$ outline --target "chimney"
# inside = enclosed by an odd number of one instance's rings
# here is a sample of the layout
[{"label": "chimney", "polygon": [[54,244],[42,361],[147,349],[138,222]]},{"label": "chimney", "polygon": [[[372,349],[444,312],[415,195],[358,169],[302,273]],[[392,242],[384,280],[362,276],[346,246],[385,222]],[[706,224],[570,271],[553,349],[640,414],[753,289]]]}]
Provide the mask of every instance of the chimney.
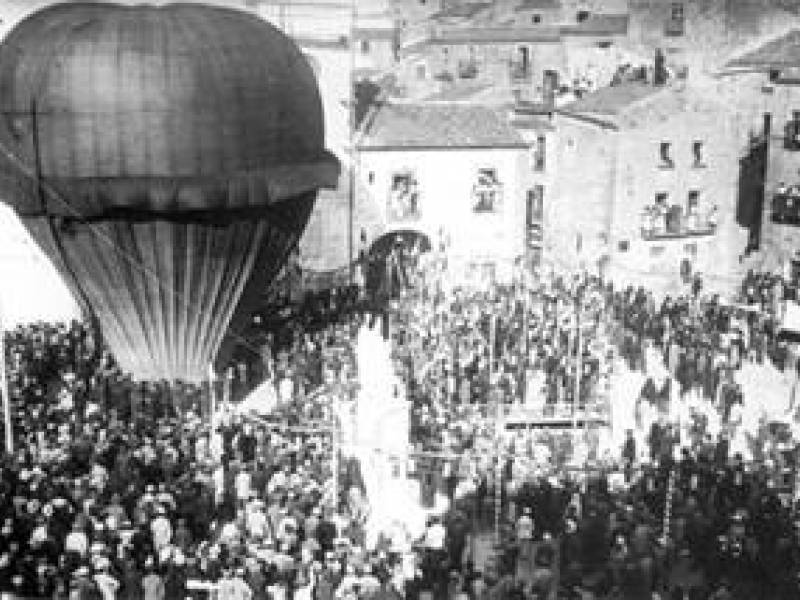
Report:
[{"label": "chimney", "polygon": [[655,86],[664,86],[667,82],[667,72],[664,55],[661,49],[657,48],[655,51],[654,68],[654,76],[653,81]]}]

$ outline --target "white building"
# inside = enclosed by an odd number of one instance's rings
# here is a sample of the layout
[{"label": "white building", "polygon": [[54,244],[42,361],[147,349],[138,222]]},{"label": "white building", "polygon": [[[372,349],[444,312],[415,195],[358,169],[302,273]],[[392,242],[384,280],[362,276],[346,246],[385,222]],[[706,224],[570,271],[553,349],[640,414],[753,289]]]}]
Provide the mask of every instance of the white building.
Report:
[{"label": "white building", "polygon": [[503,278],[508,275],[515,259],[526,254],[526,202],[532,169],[529,144],[511,124],[511,111],[502,107],[454,103],[395,103],[384,104],[366,122],[358,143],[358,174],[379,222],[356,223],[356,231],[366,230],[369,243],[389,232],[410,230],[423,233],[435,244],[442,238],[449,240],[449,257],[456,272],[475,274],[477,269]]}]

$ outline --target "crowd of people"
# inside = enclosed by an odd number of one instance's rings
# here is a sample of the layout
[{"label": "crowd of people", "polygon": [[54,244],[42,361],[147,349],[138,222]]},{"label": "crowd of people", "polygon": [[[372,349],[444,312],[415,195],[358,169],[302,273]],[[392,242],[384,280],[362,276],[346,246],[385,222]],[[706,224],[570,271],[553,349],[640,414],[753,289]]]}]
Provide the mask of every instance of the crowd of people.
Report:
[{"label": "crowd of people", "polygon": [[138,384],[121,374],[88,329],[81,324],[59,325],[38,324],[19,328],[7,336],[10,387],[14,404],[14,454],[3,457],[0,492],[3,520],[0,532],[0,590],[20,598],[156,600],[215,597],[221,600],[387,597],[396,564],[384,554],[367,553],[363,546],[364,503],[357,463],[332,460],[330,395],[337,394],[347,403],[355,370],[351,341],[361,317],[345,310],[346,302],[328,296],[311,301],[278,324],[256,319],[255,328],[263,343],[259,353],[260,373],[276,382],[277,406],[268,417],[237,414],[233,400],[253,375],[253,366],[240,356],[229,371],[229,382],[216,390],[221,404],[213,419],[209,414],[208,388],[183,384]]},{"label": "crowd of people", "polygon": [[[797,598],[800,537],[794,500],[796,459],[792,429],[764,422],[748,461],[729,446],[734,404],[745,401],[735,373],[746,363],[770,363],[793,369],[777,333],[775,306],[785,287],[773,276],[748,274],[738,303],[728,306],[696,285],[683,295],[657,300],[643,289],[615,289],[597,277],[540,273],[533,278],[518,264],[510,283],[452,284],[444,252],[398,252],[394,266],[403,270],[375,298],[355,288],[321,292],[259,314],[216,392],[218,409],[211,415],[210,387],[175,382],[140,383],[121,373],[92,330],[78,323],[21,327],[6,336],[16,451],[0,462],[0,590],[20,597],[86,600],[207,598],[212,590],[220,600],[433,598],[437,600],[541,598],[711,598]],[[430,520],[421,538],[401,528],[370,537],[365,530],[370,509],[358,462],[338,449],[335,405],[353,406],[359,379],[354,347],[361,327],[375,326],[378,310],[410,410],[410,450],[424,505],[437,493],[447,496],[449,510]],[[642,452],[632,434],[611,459],[603,462],[598,441],[610,401],[608,382],[614,366],[648,374],[638,402],[653,405],[658,416],[648,431],[649,452]],[[725,425],[718,433],[699,422],[687,441],[670,422],[671,405],[689,395],[714,408]],[[542,421],[564,417],[572,428],[497,431],[497,411],[509,414],[520,407]],[[275,384],[269,414],[242,413],[237,402],[264,379]],[[479,547],[487,532],[497,535],[494,560],[485,560]],[[654,361],[667,375],[657,382],[651,375]]]},{"label": "crowd of people", "polygon": [[[749,273],[737,302],[724,304],[718,296],[703,294],[701,281],[693,281],[683,295],[658,299],[641,288],[616,290],[594,278],[559,278],[467,289],[442,287],[444,264],[434,259],[421,270],[412,268],[420,257],[412,257],[408,271],[419,275],[396,301],[394,331],[397,367],[406,378],[413,414],[412,438],[420,451],[443,452],[439,465],[439,485],[457,505],[455,531],[466,513],[469,521],[491,523],[495,497],[499,497],[500,524],[511,525],[503,538],[499,568],[492,574],[502,597],[552,597],[556,572],[560,572],[561,592],[606,597],[645,598],[654,593],[676,598],[791,597],[797,594],[798,540],[795,534],[793,501],[796,441],[788,428],[762,421],[747,461],[730,447],[734,406],[746,401],[735,375],[745,362],[786,368],[786,344],[781,343],[775,302],[785,297],[775,276]],[[588,351],[593,342],[617,355],[628,370],[649,373],[648,362],[659,362],[666,376],[658,384],[648,376],[639,401],[652,403],[658,416],[648,434],[649,449],[644,460],[631,434],[616,464],[596,463],[595,477],[586,477],[590,470],[570,474],[568,464],[583,436],[542,432],[499,438],[493,422],[494,403],[573,404],[570,368],[575,368],[573,329],[579,306],[582,318],[595,321],[583,349],[590,368],[580,388],[594,401],[605,355]],[[685,440],[669,413],[686,395],[693,395],[719,415],[724,427],[714,432],[703,422],[692,423]],[[463,579],[475,578],[470,566],[457,560],[464,540],[456,534],[455,551],[448,549],[429,577],[441,595],[451,586],[453,569]],[[527,533],[533,522],[537,534]],[[623,483],[617,490],[610,481]]]}]

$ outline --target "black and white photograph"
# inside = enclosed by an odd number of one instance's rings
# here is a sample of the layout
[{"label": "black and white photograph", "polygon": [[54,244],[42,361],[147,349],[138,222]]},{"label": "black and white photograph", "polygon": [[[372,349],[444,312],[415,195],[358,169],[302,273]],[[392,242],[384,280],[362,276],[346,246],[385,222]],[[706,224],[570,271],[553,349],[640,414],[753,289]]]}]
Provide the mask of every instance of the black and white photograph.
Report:
[{"label": "black and white photograph", "polygon": [[800,600],[800,0],[0,0],[0,600]]}]

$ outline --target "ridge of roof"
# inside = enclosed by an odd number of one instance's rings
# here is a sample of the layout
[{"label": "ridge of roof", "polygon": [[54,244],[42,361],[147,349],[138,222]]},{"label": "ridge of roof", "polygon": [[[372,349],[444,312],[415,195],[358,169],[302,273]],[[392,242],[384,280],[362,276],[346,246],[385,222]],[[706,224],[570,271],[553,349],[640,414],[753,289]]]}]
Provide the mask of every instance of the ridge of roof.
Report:
[{"label": "ridge of roof", "polygon": [[656,86],[650,83],[631,81],[616,85],[603,87],[579,99],[569,103],[559,109],[561,112],[572,113],[587,113],[603,115],[618,115],[638,103],[654,95],[670,89],[670,86]]},{"label": "ridge of roof", "polygon": [[800,67],[800,28],[795,28],[763,43],[754,49],[744,53],[740,56],[729,61],[725,64],[725,68],[747,68],[757,70],[767,70],[778,67]]}]

